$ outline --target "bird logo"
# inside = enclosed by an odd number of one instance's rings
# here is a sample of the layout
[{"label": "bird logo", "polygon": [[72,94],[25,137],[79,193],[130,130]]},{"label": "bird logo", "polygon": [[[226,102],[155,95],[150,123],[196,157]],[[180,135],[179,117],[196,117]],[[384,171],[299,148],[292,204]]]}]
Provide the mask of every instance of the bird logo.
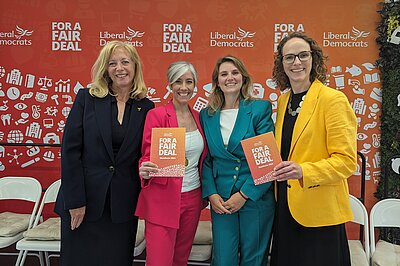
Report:
[{"label": "bird logo", "polygon": [[28,36],[32,35],[33,31],[34,30],[30,31],[26,30],[22,28],[17,25],[16,26],[16,32],[19,33],[14,36],[18,39],[19,39],[24,36]]},{"label": "bird logo", "polygon": [[138,37],[136,38],[140,38],[146,33],[144,32],[137,31],[129,27],[128,27],[127,31],[129,35],[130,36],[125,37],[130,41],[132,41],[133,38]]},{"label": "bird logo", "polygon": [[357,29],[353,26],[352,29],[353,36],[350,36],[351,39],[355,41],[359,38],[361,37],[365,37],[369,36],[370,32],[361,31]]},{"label": "bird logo", "polygon": [[252,33],[248,31],[246,31],[242,29],[239,26],[238,28],[238,32],[239,36],[236,38],[240,41],[243,41],[243,39],[248,38],[253,38],[256,33],[257,32],[252,32]]}]

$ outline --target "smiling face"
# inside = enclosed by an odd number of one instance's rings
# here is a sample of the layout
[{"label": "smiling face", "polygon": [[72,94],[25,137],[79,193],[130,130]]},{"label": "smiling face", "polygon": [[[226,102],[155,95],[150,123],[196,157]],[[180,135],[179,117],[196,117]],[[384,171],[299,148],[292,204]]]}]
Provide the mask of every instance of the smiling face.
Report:
[{"label": "smiling face", "polygon": [[194,79],[193,75],[191,71],[186,72],[173,83],[169,85],[172,91],[173,97],[173,103],[176,104],[183,105],[188,103],[188,102],[191,98],[192,97],[195,85]]},{"label": "smiling face", "polygon": [[122,48],[116,48],[111,55],[109,61],[107,71],[109,76],[113,82],[112,86],[114,91],[125,90],[129,91],[132,86],[135,75],[135,65],[130,56],[129,53]]},{"label": "smiling face", "polygon": [[225,96],[229,94],[239,96],[243,83],[243,77],[238,68],[231,62],[225,62],[220,65],[219,69],[218,80],[218,85],[221,89]]},{"label": "smiling face", "polygon": [[[285,72],[288,77],[292,87],[296,84],[306,84],[310,83],[310,75],[312,67],[312,56],[307,60],[300,61],[299,57],[296,56],[293,63],[287,63],[284,59],[282,60],[283,66]],[[284,57],[290,54],[294,55],[298,55],[299,53],[307,51],[311,51],[310,45],[304,40],[300,38],[292,38],[286,43],[282,49],[282,56]]]}]

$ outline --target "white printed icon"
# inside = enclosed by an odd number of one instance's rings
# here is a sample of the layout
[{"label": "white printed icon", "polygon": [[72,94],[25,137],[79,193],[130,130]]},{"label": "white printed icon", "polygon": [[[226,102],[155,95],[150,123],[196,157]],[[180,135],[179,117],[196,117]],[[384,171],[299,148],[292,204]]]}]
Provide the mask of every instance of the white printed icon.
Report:
[{"label": "white printed icon", "polygon": [[361,69],[357,66],[353,64],[352,67],[348,68],[350,67],[346,67],[345,73],[346,72],[347,72],[351,74],[352,76],[353,77],[358,76],[362,73]]},{"label": "white printed icon", "polygon": [[7,74],[6,83],[20,86],[22,83],[22,78],[20,70],[16,69],[12,69],[11,72]]},{"label": "white printed icon", "polygon": [[20,94],[20,90],[18,88],[14,87],[10,87],[7,91],[7,97],[12,100],[15,100],[19,98]]},{"label": "white printed icon", "polygon": [[196,100],[195,105],[194,103],[193,109],[197,111],[198,112],[199,112],[204,108],[207,106],[208,102],[209,101],[201,97],[198,97]]}]

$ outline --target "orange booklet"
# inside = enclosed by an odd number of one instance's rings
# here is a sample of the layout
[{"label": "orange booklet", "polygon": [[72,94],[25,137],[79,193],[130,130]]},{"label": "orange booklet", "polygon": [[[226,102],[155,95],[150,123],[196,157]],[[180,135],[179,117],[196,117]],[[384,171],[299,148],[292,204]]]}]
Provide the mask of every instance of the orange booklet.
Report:
[{"label": "orange booklet", "polygon": [[186,128],[153,128],[152,131],[151,147],[150,156],[150,161],[158,165],[159,171],[156,173],[151,173],[150,176],[155,177],[183,177],[185,173],[185,138]]},{"label": "orange booklet", "polygon": [[264,183],[275,180],[273,176],[273,168],[282,161],[274,136],[272,132],[267,133],[263,134],[250,138],[240,141],[243,148],[255,185],[263,184]]}]

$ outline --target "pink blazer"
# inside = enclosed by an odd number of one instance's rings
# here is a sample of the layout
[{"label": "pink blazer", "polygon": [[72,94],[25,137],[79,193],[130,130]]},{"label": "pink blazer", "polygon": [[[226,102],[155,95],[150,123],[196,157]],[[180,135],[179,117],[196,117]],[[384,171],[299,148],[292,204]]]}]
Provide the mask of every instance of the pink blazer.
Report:
[{"label": "pink blazer", "polygon": [[[179,224],[181,201],[182,177],[158,177],[145,180],[140,176],[142,184],[142,189],[140,193],[136,210],[135,215],[152,223],[173,228],[179,228]],[[142,150],[142,156],[139,162],[139,167],[143,161],[150,161],[151,133],[153,127],[178,127],[177,117],[172,101],[165,106],[161,106],[150,110],[147,115],[143,133]],[[199,171],[201,177],[201,166],[207,152],[206,142],[203,131],[200,124],[199,113],[190,108],[190,110],[196,123],[197,127],[203,138],[204,145],[204,149],[199,161]]]}]

